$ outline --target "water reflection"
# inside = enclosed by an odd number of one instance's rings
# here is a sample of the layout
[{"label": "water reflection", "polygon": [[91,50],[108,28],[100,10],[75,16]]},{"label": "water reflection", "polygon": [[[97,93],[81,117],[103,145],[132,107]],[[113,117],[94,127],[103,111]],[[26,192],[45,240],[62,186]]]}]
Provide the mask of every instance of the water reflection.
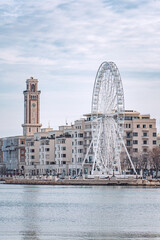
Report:
[{"label": "water reflection", "polygon": [[26,231],[19,233],[22,235],[23,239],[24,240],[39,240],[41,239],[37,236],[37,232],[35,231]]},{"label": "water reflection", "polygon": [[29,186],[25,185],[23,189],[22,202],[23,200],[23,220],[24,218],[23,224],[23,228],[24,230],[20,232],[20,236],[21,234],[23,238],[23,240],[40,240],[40,238],[38,236],[39,230],[37,221],[38,217],[38,212],[39,210],[37,206],[38,202],[38,198],[39,194],[40,191],[39,186]]}]

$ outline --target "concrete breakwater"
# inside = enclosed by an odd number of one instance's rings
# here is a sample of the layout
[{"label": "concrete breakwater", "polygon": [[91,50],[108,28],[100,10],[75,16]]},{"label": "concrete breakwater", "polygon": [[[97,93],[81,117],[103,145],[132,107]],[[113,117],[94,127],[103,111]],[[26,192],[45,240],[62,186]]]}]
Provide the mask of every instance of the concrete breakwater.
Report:
[{"label": "concrete breakwater", "polygon": [[47,180],[37,179],[22,179],[4,178],[0,178],[0,181],[5,181],[2,183],[7,184],[20,184],[39,185],[79,185],[98,186],[137,186],[156,187],[160,187],[160,180],[156,180],[154,179],[150,180],[144,179],[109,179],[111,180],[105,179],[61,179],[53,180],[45,179]]}]

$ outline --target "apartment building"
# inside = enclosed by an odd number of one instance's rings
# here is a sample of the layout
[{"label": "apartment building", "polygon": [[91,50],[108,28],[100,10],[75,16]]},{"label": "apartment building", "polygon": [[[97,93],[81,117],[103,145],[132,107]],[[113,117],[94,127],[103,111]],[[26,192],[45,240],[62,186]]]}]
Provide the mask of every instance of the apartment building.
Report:
[{"label": "apartment building", "polygon": [[93,151],[93,145],[91,144],[92,142],[92,127],[91,118],[91,114],[87,114],[83,115],[87,118],[85,118],[84,137],[84,158],[83,173],[87,175],[87,174],[91,174],[93,160],[94,156]]},{"label": "apartment building", "polygon": [[[131,110],[127,110],[126,112],[125,110],[124,132],[123,139],[129,153],[132,159],[136,157],[139,157],[140,153],[147,157],[147,155],[157,144],[157,136],[156,119],[152,119],[149,114],[140,114],[139,112]],[[83,146],[81,146],[83,153],[83,167],[78,167],[83,170],[81,170],[83,174],[91,174],[93,159],[94,159],[93,146],[91,145],[92,139],[92,131],[91,118],[91,114],[86,114],[84,119],[80,122],[80,121],[75,121],[74,128],[78,127],[79,124],[79,129],[82,128],[82,132],[83,136],[82,140],[83,142]],[[127,162],[127,165],[129,165],[129,160],[125,152],[123,147],[122,150],[122,162],[125,158]],[[75,146],[77,141],[74,137],[78,135],[74,135],[73,141]],[[76,147],[73,151],[73,145],[72,148],[72,152],[74,151],[75,154]],[[74,161],[76,159],[74,154]],[[83,129],[82,126],[82,122],[83,121]],[[73,158],[73,153],[72,156]]]},{"label": "apartment building", "polygon": [[14,137],[9,137],[3,138],[3,144],[2,148],[3,154],[3,163],[5,164],[6,168],[6,173],[9,174],[23,174],[24,170],[25,162],[25,140],[24,136],[12,136]]},{"label": "apartment building", "polygon": [[0,139],[0,175],[4,175],[6,171],[6,168],[4,163],[3,162],[3,153],[2,149],[3,143],[3,139]]},{"label": "apartment building", "polygon": [[26,159],[25,174],[26,176],[39,175],[58,175],[56,174],[62,175],[60,174],[68,175],[69,173],[69,164],[71,163],[72,159],[72,143],[71,136],[67,131],[68,128],[70,131],[71,126],[61,126],[60,125],[59,130],[54,130],[51,128],[45,128],[41,129],[41,132],[38,132],[33,135],[35,136],[27,137],[26,140]]},{"label": "apartment building", "polygon": [[3,153],[2,149],[3,143],[3,139],[0,139],[0,164],[3,163]]},{"label": "apartment building", "polygon": [[131,110],[127,110],[129,111],[125,111],[125,122],[124,126],[125,128],[124,135],[124,139],[127,149],[131,156],[135,153],[146,153],[153,149],[157,144],[157,136],[156,119],[151,119],[149,114],[143,114],[143,115],[138,112]]},{"label": "apartment building", "polygon": [[56,165],[57,170],[56,171],[58,175],[69,175],[69,165],[71,164],[72,160],[72,137],[69,133],[65,133],[61,135],[56,137],[55,140],[55,153]]}]

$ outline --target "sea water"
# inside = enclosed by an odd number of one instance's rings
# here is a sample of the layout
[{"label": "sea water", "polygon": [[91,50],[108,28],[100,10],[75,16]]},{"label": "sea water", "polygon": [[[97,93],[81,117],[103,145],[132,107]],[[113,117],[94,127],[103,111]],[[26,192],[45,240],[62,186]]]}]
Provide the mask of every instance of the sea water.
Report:
[{"label": "sea water", "polygon": [[130,187],[106,186],[60,186],[38,185],[12,185],[0,184],[0,240],[46,240],[50,239],[63,240],[97,240],[144,239],[160,239],[160,188],[154,188]]}]

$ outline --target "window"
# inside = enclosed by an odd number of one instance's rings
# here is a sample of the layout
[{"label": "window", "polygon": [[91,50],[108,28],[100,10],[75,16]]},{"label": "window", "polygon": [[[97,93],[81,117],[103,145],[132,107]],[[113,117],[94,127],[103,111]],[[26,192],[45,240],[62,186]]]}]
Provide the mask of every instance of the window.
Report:
[{"label": "window", "polygon": [[130,116],[125,116],[125,120],[132,120],[132,117]]},{"label": "window", "polygon": [[153,142],[153,145],[157,145],[155,144],[157,143],[155,139]]},{"label": "window", "polygon": [[130,141],[127,141],[127,146],[131,146]]},{"label": "window", "polygon": [[89,156],[89,163],[92,163],[92,156]]},{"label": "window", "polygon": [[35,92],[35,85],[33,83],[31,86],[31,91],[34,92]]},{"label": "window", "polygon": [[147,136],[147,132],[144,132],[143,135],[145,138]]},{"label": "window", "polygon": [[149,128],[152,128],[152,125],[150,123]]},{"label": "window", "polygon": [[83,153],[83,149],[78,149],[78,153]]},{"label": "window", "polygon": [[35,156],[33,155],[32,154],[31,159],[35,159]]},{"label": "window", "polygon": [[66,150],[66,147],[62,147],[61,150]]},{"label": "window", "polygon": [[35,152],[35,150],[33,149],[31,149],[30,152]]},{"label": "window", "polygon": [[144,147],[143,152],[147,152],[147,149],[145,148]]},{"label": "window", "polygon": [[131,137],[131,132],[126,132],[126,137],[129,138]]},{"label": "window", "polygon": [[138,144],[138,140],[133,140],[133,144]]},{"label": "window", "polygon": [[131,124],[126,124],[125,127],[127,128],[131,128]]},{"label": "window", "polygon": [[138,149],[137,148],[133,148],[133,152],[138,152]]},{"label": "window", "polygon": [[146,125],[144,123],[143,128],[146,128]]},{"label": "window", "polygon": [[144,140],[143,143],[145,146],[147,144],[147,140]]},{"label": "window", "polygon": [[78,145],[83,145],[83,141],[78,141]]},{"label": "window", "polygon": [[78,162],[82,162],[82,158],[78,158]]},{"label": "window", "polygon": [[45,151],[48,152],[51,150],[49,148],[45,148]]},{"label": "window", "polygon": [[31,142],[31,146],[34,146],[34,142]]},{"label": "window", "polygon": [[137,124],[137,128],[140,128],[140,124]]},{"label": "window", "polygon": [[133,132],[133,136],[138,136],[138,132]]},{"label": "window", "polygon": [[153,132],[153,137],[156,137],[157,136],[156,132]]},{"label": "window", "polygon": [[66,157],[66,154],[61,154],[61,157],[64,158]]},{"label": "window", "polygon": [[78,136],[79,137],[83,137],[83,133],[79,133]]},{"label": "window", "polygon": [[142,117],[142,119],[149,119],[149,117]]}]

